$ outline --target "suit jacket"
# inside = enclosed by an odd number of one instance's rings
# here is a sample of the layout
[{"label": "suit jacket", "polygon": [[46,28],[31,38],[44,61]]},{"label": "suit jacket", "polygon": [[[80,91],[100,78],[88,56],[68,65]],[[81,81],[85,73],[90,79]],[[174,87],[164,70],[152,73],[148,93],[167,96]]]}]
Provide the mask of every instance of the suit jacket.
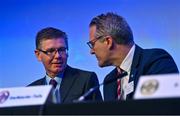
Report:
[{"label": "suit jacket", "polygon": [[[130,73],[129,82],[134,81],[134,91],[136,87],[139,77],[143,75],[161,74],[174,73],[179,73],[178,69],[173,59],[165,50],[161,49],[143,49],[136,45],[132,64]],[[117,92],[116,94],[117,88],[117,83],[115,82],[108,84],[103,87],[104,100],[107,101],[116,100],[117,98]],[[110,72],[105,78],[104,81],[106,81],[108,80],[116,77],[117,72],[116,68]],[[132,99],[134,92],[133,90],[133,92],[127,95],[127,100],[130,99]]]},{"label": "suit jacket", "polygon": [[[91,88],[96,86],[99,85],[98,78],[97,80],[97,75],[93,72],[84,71],[79,69],[72,68],[69,66],[67,66],[64,73],[60,87],[61,103],[69,103],[74,101],[75,100],[76,100],[85,93]],[[86,98],[86,101],[102,101],[102,97],[100,92],[99,89]],[[46,81],[45,77],[34,82],[27,86],[44,85],[45,85]]]}]

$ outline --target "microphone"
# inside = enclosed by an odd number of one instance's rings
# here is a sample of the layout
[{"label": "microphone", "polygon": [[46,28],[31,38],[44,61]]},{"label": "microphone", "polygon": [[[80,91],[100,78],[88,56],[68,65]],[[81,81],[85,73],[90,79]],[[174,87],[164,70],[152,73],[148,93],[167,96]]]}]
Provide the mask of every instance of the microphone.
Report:
[{"label": "microphone", "polygon": [[97,90],[100,86],[111,83],[115,81],[116,81],[116,80],[128,75],[129,74],[125,71],[123,71],[120,75],[119,74],[117,78],[114,78],[104,81],[98,85],[94,87],[93,86],[90,90],[89,88],[89,92],[88,90],[86,93],[79,97],[77,101],[75,102],[81,102],[85,100],[85,98],[92,94],[93,92]]}]

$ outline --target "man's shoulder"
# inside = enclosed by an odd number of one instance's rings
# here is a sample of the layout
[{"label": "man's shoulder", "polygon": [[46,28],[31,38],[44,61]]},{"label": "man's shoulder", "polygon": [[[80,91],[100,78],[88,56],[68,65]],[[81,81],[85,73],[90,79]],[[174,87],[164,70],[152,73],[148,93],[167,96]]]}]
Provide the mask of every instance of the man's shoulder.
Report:
[{"label": "man's shoulder", "polygon": [[153,48],[149,49],[144,49],[145,54],[146,53],[159,54],[169,54],[166,50],[159,48]]},{"label": "man's shoulder", "polygon": [[154,63],[154,60],[167,58],[173,60],[172,56],[164,49],[158,48],[154,48],[144,49],[136,45],[135,54],[133,59],[137,59],[135,60],[139,59],[142,61],[140,62],[148,61],[146,62],[153,61]]},{"label": "man's shoulder", "polygon": [[45,81],[45,78],[40,78],[42,79],[39,79],[35,81],[28,85],[29,86],[30,86],[43,85]]},{"label": "man's shoulder", "polygon": [[156,61],[160,61],[159,60],[163,61],[163,59],[166,59],[173,60],[173,58],[166,50],[158,48],[153,48],[151,49],[145,49],[143,50],[143,54],[142,55],[144,60],[149,61],[154,61],[152,62]]},{"label": "man's shoulder", "polygon": [[164,54],[169,55],[170,55],[165,49],[159,48],[146,48],[146,49],[139,47],[141,46],[136,45],[135,51],[137,52],[134,52],[139,54],[140,53],[142,55],[150,55],[148,56],[153,55],[155,55],[156,56]]},{"label": "man's shoulder", "polygon": [[74,73],[87,74],[91,74],[96,72],[80,69],[78,68],[75,68],[68,66],[68,70],[74,72]]},{"label": "man's shoulder", "polygon": [[77,68],[73,68],[69,66],[66,68],[68,68],[65,73],[64,75],[65,77],[63,78],[69,78],[69,76],[72,80],[73,78],[76,79],[76,81],[84,82],[98,80],[96,73],[94,72],[89,71]]},{"label": "man's shoulder", "polygon": [[[178,71],[178,69],[175,62],[173,58],[166,50],[158,48],[154,48],[150,49],[143,49],[139,56],[140,56],[139,61],[138,59],[139,65],[139,69],[142,69],[143,67],[143,74],[156,74],[173,73],[177,73]],[[138,55],[137,53],[136,55]]]}]

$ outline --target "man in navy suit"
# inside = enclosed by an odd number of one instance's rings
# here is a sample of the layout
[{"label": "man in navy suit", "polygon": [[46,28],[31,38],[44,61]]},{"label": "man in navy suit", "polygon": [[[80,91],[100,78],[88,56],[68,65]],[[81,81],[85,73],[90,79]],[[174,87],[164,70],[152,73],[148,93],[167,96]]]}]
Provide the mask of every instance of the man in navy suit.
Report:
[{"label": "man in navy suit", "polygon": [[108,13],[102,14],[97,16],[92,19],[89,25],[90,29],[89,37],[90,41],[86,43],[91,47],[90,53],[95,55],[98,61],[98,65],[101,67],[111,66],[115,66],[115,69],[110,72],[105,78],[104,81],[111,80],[109,79],[117,78],[117,75],[122,73],[124,71],[128,73],[128,75],[116,81],[109,84],[105,84],[103,89],[104,97],[105,101],[114,100],[123,100],[132,99],[133,94],[135,89],[137,85],[138,80],[141,75],[165,74],[170,73],[179,73],[178,69],[172,57],[165,50],[161,49],[143,49],[134,43],[133,34],[130,27],[124,18],[114,13]]},{"label": "man in navy suit", "polygon": [[[52,84],[53,86],[53,102],[58,103],[71,103],[76,100],[85,93],[91,88],[96,86],[100,84],[99,83],[96,75],[94,72],[84,71],[79,69],[73,68],[67,65],[68,51],[68,39],[66,33],[58,29],[50,27],[48,27],[41,30],[37,33],[36,40],[36,47],[35,54],[38,60],[43,64],[46,71],[46,73],[44,77],[30,84],[29,86],[40,85],[47,85]],[[85,101],[101,101],[102,99],[101,93],[100,93],[99,89],[93,93],[86,98]]]}]

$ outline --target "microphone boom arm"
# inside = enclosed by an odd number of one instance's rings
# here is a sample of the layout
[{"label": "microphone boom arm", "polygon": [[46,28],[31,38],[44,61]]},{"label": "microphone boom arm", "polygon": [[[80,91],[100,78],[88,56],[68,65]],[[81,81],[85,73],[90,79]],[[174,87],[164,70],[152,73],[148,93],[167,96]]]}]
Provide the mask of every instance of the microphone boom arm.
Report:
[{"label": "microphone boom arm", "polygon": [[120,78],[124,77],[125,76],[129,74],[125,71],[123,71],[117,78],[109,79],[111,80],[104,81],[100,84],[96,86],[91,88],[92,89],[88,89],[90,90],[88,91],[84,94],[78,98],[77,102],[79,102],[84,101],[86,97],[87,97],[93,93],[95,91],[101,86],[105,84],[108,84],[113,82]]}]

